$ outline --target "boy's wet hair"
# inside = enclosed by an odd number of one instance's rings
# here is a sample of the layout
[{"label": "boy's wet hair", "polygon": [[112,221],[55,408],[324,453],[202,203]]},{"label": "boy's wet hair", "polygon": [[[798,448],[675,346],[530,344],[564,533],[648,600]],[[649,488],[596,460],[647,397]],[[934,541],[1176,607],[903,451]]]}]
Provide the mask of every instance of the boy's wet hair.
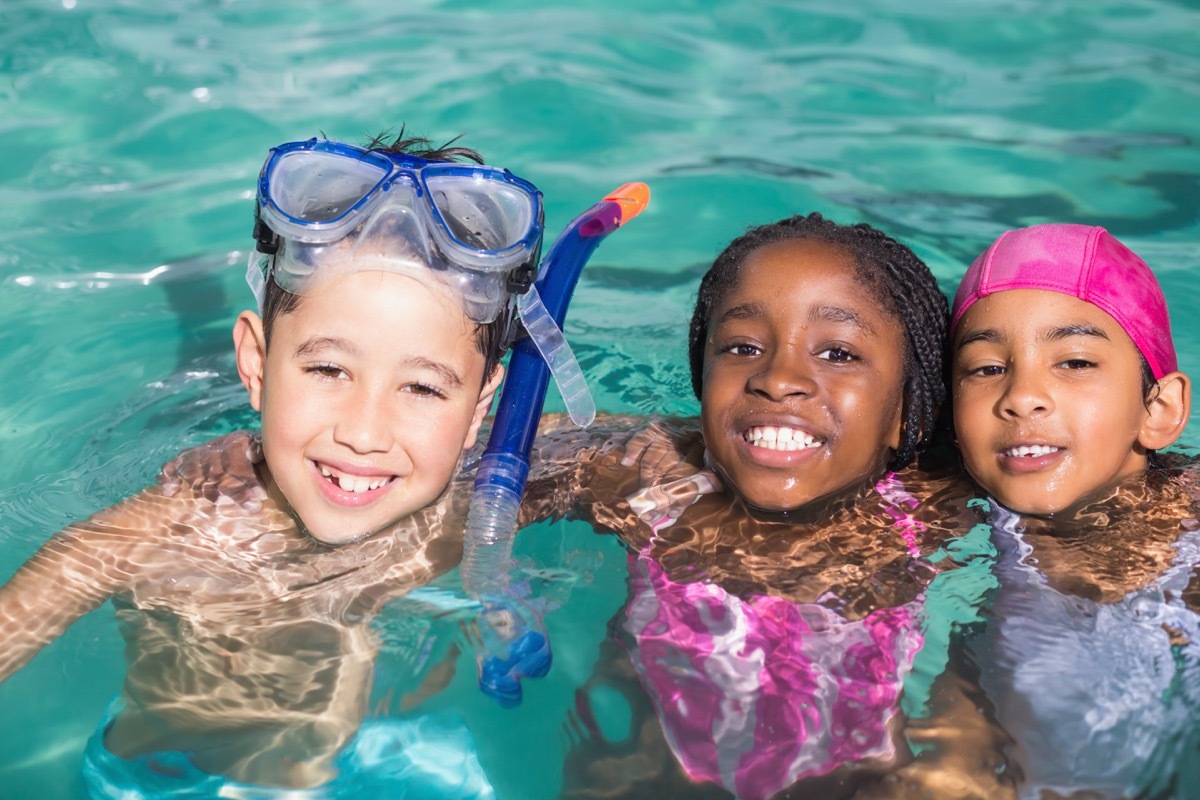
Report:
[{"label": "boy's wet hair", "polygon": [[844,248],[854,259],[856,276],[864,281],[882,307],[902,324],[905,334],[903,381],[903,422],[900,444],[889,463],[888,470],[897,471],[912,462],[918,450],[930,441],[947,391],[944,380],[949,312],[948,304],[926,264],[907,247],[866,223],[841,225],[813,212],[758,227],[737,238],[719,255],[701,281],[689,333],[689,357],[693,390],[701,398],[705,347],[712,313],[736,284],[741,265],[750,253],[768,244],[788,240],[815,239]]},{"label": "boy's wet hair", "polygon": [[[485,163],[481,154],[476,150],[455,144],[460,137],[456,137],[440,146],[434,146],[430,139],[423,137],[405,136],[405,129],[402,125],[394,138],[389,131],[375,136],[364,147],[369,150],[387,153],[411,155],[433,162],[453,162],[472,161],[481,165]],[[509,322],[505,314],[501,314],[493,322],[476,325],[476,345],[485,358],[484,381],[488,379],[508,348],[504,343],[504,334]],[[262,313],[264,335],[269,343],[274,321],[278,316],[295,311],[300,301],[300,296],[287,291],[279,286],[271,275],[266,282]]]}]

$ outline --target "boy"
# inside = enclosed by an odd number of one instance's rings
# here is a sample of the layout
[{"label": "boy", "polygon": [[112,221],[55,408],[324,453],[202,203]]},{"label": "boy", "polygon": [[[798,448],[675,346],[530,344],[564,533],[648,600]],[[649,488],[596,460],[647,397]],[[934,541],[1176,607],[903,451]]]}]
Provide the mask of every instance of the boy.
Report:
[{"label": "boy", "polygon": [[[261,785],[299,789],[322,785],[335,794],[387,794],[386,774],[411,776],[413,764],[376,769],[380,780],[354,773],[370,766],[351,743],[366,713],[376,645],[368,624],[384,603],[458,564],[465,503],[467,486],[452,492],[462,452],[472,446],[503,372],[498,362],[513,327],[513,292],[527,288],[536,266],[543,227],[539,191],[502,169],[452,163],[453,158],[482,159],[466,148],[423,149],[426,139],[401,139],[370,150],[318,139],[272,149],[259,180],[255,235],[259,243],[249,274],[262,313],[243,312],[234,327],[238,372],[263,423],[260,507],[219,504],[180,486],[168,496],[154,486],[52,537],[0,590],[0,680],[10,675],[81,616],[111,597],[126,640],[129,665],[121,696],[87,750],[85,769],[94,795],[126,796],[125,792],[251,793]],[[463,731],[449,730],[450,751],[466,752],[462,765],[437,774],[461,782],[441,787],[443,796],[490,793]],[[389,751],[403,761],[405,748],[394,742]],[[378,725],[363,734],[388,736]]]}]

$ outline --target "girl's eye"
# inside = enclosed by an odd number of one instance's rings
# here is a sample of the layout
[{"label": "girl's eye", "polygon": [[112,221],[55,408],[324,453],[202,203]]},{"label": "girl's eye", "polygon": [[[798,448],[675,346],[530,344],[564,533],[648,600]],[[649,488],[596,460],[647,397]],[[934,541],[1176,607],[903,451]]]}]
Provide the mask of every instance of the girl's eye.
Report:
[{"label": "girl's eye", "polygon": [[420,383],[412,383],[404,386],[401,391],[416,395],[416,396],[443,399],[448,396],[439,388],[428,384]]},{"label": "girl's eye", "polygon": [[1068,359],[1059,365],[1069,370],[1079,370],[1091,368],[1096,366],[1096,363],[1085,359]]},{"label": "girl's eye", "polygon": [[965,369],[964,374],[968,376],[990,377],[1004,374],[1005,370],[1004,366],[996,364],[986,364],[986,365]]},{"label": "girl's eye", "polygon": [[739,342],[727,345],[721,348],[720,352],[738,356],[753,356],[762,354],[762,349],[752,344]]},{"label": "girl's eye", "polygon": [[851,361],[856,360],[856,356],[847,349],[839,347],[831,347],[817,353],[817,358],[827,360],[836,363],[847,363]]},{"label": "girl's eye", "polygon": [[313,374],[323,379],[330,380],[344,379],[349,377],[345,370],[334,364],[316,364],[305,368],[306,373]]}]

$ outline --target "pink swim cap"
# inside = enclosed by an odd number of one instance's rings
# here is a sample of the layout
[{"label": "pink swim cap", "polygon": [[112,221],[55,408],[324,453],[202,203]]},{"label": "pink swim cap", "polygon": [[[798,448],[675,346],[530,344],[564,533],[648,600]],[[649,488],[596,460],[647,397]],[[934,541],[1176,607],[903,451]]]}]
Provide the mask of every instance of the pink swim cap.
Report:
[{"label": "pink swim cap", "polygon": [[997,292],[1018,289],[1040,289],[1068,294],[1099,307],[1120,324],[1147,362],[1156,380],[1177,369],[1177,359],[1172,340],[1166,300],[1158,283],[1147,264],[1103,228],[1072,224],[1044,224],[1005,232],[969,267],[960,284],[954,300],[951,322],[951,335],[967,309],[981,298]]}]

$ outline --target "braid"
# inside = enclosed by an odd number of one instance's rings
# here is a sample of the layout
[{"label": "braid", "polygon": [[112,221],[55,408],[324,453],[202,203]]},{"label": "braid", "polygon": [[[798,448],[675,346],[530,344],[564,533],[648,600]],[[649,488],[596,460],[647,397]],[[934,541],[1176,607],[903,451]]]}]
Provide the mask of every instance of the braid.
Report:
[{"label": "braid", "polygon": [[693,389],[698,399],[702,393],[703,362],[709,324],[713,311],[736,283],[740,266],[751,252],[767,244],[790,239],[816,239],[844,247],[854,258],[857,276],[867,283],[879,303],[902,324],[905,332],[904,381],[904,412],[901,441],[887,469],[898,470],[910,463],[934,434],[938,413],[946,397],[944,377],[948,320],[948,303],[927,266],[909,248],[866,223],[842,226],[815,213],[805,216],[795,216],[752,229],[732,242],[718,257],[702,279],[689,331],[689,358]]}]

